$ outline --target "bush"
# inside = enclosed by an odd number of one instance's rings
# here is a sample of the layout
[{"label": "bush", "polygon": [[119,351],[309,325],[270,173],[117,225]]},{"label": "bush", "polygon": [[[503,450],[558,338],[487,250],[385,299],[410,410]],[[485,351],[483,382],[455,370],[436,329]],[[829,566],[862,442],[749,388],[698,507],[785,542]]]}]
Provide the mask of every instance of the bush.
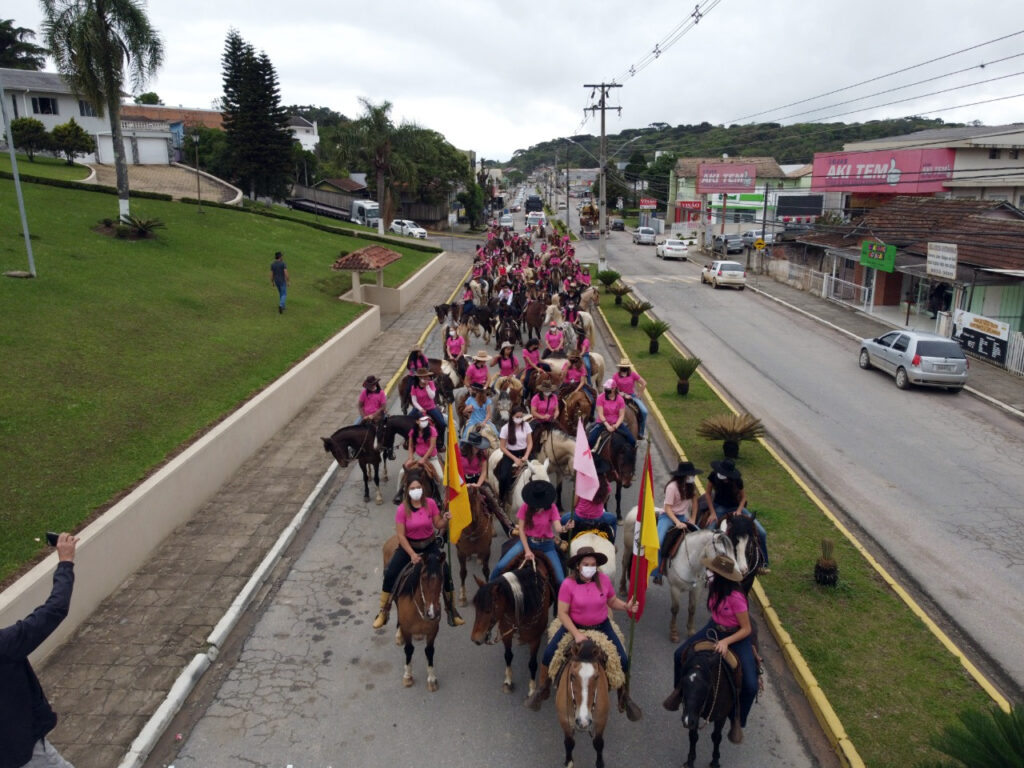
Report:
[{"label": "bush", "polygon": [[620,279],[621,274],[613,270],[602,270],[597,273],[596,277],[606,288],[606,292],[614,283]]},{"label": "bush", "polygon": [[122,225],[135,237],[142,238],[155,237],[155,229],[165,228],[166,226],[161,220],[153,218],[147,219],[131,215],[126,217]]},{"label": "bush", "polygon": [[692,377],[696,370],[702,362],[700,358],[692,357],[674,356],[669,359],[669,363],[675,373],[680,380],[686,380]]},{"label": "bush", "polygon": [[670,323],[660,320],[656,320],[649,318],[644,318],[640,323],[641,330],[652,340],[656,340],[670,328]]},{"label": "bush", "polygon": [[765,431],[760,419],[746,413],[740,414],[734,414],[730,413],[708,417],[701,422],[697,429],[697,435],[709,440],[718,440],[738,442],[742,440],[750,440],[765,436]]},{"label": "bush", "polygon": [[68,123],[58,125],[53,129],[51,137],[54,149],[65,156],[68,165],[73,165],[76,156],[90,153],[95,151],[96,143],[92,136],[85,131],[72,117]]},{"label": "bush", "polygon": [[39,151],[44,151],[50,149],[52,145],[52,137],[41,121],[28,117],[24,117],[11,120],[10,127],[15,147],[25,152],[30,162],[34,162],[34,154]]}]

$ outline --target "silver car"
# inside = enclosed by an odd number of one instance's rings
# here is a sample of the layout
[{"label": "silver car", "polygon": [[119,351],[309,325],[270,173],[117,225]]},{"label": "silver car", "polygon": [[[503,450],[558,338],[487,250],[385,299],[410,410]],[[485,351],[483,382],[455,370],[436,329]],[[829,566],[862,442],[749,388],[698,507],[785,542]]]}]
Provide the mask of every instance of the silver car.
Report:
[{"label": "silver car", "polygon": [[955,392],[961,391],[968,379],[969,363],[961,347],[955,340],[932,333],[912,330],[895,330],[877,337],[862,340],[859,355],[859,364],[862,369],[878,368],[894,376],[898,388],[907,390],[912,384],[937,387],[945,387]]},{"label": "silver car", "polygon": [[655,243],[656,234],[654,229],[649,227],[639,227],[634,230],[632,238],[633,244],[641,244],[654,245]]}]

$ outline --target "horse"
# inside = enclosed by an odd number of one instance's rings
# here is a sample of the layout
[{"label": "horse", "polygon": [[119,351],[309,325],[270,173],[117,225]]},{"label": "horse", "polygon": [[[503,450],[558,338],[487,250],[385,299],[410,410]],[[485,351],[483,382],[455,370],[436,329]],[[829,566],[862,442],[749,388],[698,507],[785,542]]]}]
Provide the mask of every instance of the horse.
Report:
[{"label": "horse", "polygon": [[549,461],[549,475],[558,492],[558,499],[561,500],[561,486],[563,481],[574,476],[573,460],[575,453],[576,443],[575,438],[561,429],[553,426],[544,430],[539,438],[535,437],[537,444],[534,456],[539,459]]},{"label": "horse", "polygon": [[540,339],[545,315],[547,311],[547,303],[539,299],[535,299],[528,304],[522,315],[522,320],[527,330],[527,340],[534,338]]},{"label": "horse", "polygon": [[692,648],[683,663],[681,687],[682,691],[683,725],[689,732],[689,750],[685,768],[694,768],[701,719],[714,724],[712,735],[713,751],[710,766],[716,768],[720,767],[720,747],[725,720],[736,715],[736,694],[733,681],[726,679],[734,674],[722,656],[713,649],[699,650]]},{"label": "horse", "polygon": [[476,306],[468,318],[463,318],[467,323],[469,332],[472,332],[476,336],[480,336],[482,332],[485,343],[489,343],[493,332],[494,314],[493,310],[487,306]]},{"label": "horse", "polygon": [[593,312],[599,305],[599,291],[594,285],[581,292],[580,296],[579,305],[581,311]]},{"label": "horse", "polygon": [[[528,666],[530,675],[527,695],[532,696],[535,691],[538,666],[537,657],[544,635],[551,606],[551,579],[546,562],[523,566],[521,558],[518,567],[505,573],[493,583],[476,578],[479,589],[474,597],[475,619],[470,639],[477,645],[496,643],[500,639],[504,646],[505,673],[502,689],[506,694],[514,691],[511,666],[513,658],[512,644],[515,637],[520,644],[529,646],[530,653]],[[499,637],[492,638],[496,627]]]},{"label": "horse", "polygon": [[511,407],[513,408],[521,403],[523,399],[523,386],[521,381],[517,378],[513,376],[502,376],[495,379],[492,386],[496,394],[500,397],[503,392],[508,392]]},{"label": "horse", "polygon": [[465,582],[467,574],[467,562],[470,557],[476,556],[481,565],[485,580],[490,576],[489,558],[493,533],[493,521],[496,510],[491,508],[495,501],[480,488],[468,487],[468,494],[472,516],[470,525],[463,529],[456,545],[460,568],[460,605],[467,605]]},{"label": "horse", "polygon": [[[594,454],[599,456],[609,463],[611,469],[607,476],[609,482],[614,481],[616,485],[615,499],[616,503],[616,517],[621,521],[621,496],[622,488],[631,486],[635,470],[636,452],[636,445],[631,443],[621,434],[617,430],[608,435],[599,437],[600,447]],[[635,418],[631,410],[627,410],[626,422],[635,436],[636,433]]]},{"label": "horse", "polygon": [[438,325],[442,327],[450,314],[452,320],[457,324],[461,315],[461,303],[452,302],[439,304],[434,306],[434,310],[436,314]]},{"label": "horse", "polygon": [[518,323],[512,316],[501,320],[496,331],[494,336],[495,344],[495,350],[499,350],[502,344],[506,342],[516,345],[522,345],[522,338],[520,328]]},{"label": "horse", "polygon": [[588,639],[579,646],[574,646],[570,657],[564,666],[558,681],[556,696],[556,707],[560,724],[564,732],[565,768],[573,768],[572,756],[575,745],[574,731],[588,731],[592,737],[592,743],[596,753],[596,768],[603,768],[604,731],[610,707],[609,690],[606,668],[607,659],[595,642]]},{"label": "horse", "polygon": [[579,419],[585,424],[590,422],[593,409],[592,400],[582,389],[578,391],[572,391],[573,385],[563,385],[563,391],[567,388],[571,389],[562,399],[562,403],[558,418],[558,424],[565,433],[573,434]]},{"label": "horse", "polygon": [[[525,462],[516,478],[510,494],[509,503],[504,506],[510,518],[514,518],[516,513],[523,503],[522,490],[530,480],[550,480],[548,472],[549,462],[545,461],[530,460]],[[495,473],[495,469],[503,454],[499,451],[494,451],[488,458],[488,476],[486,482],[490,484],[496,498],[501,502],[498,492],[498,483]]]},{"label": "horse", "polygon": [[[333,455],[340,467],[346,468],[351,460],[357,460],[363,476],[364,490],[364,501],[370,501],[369,486],[369,468],[373,466],[373,478],[376,490],[376,502],[379,506],[383,501],[380,489],[380,474],[381,454],[376,445],[378,434],[378,425],[372,422],[340,428],[328,438],[321,438],[326,452]],[[388,479],[386,461],[384,467],[384,480]]]}]

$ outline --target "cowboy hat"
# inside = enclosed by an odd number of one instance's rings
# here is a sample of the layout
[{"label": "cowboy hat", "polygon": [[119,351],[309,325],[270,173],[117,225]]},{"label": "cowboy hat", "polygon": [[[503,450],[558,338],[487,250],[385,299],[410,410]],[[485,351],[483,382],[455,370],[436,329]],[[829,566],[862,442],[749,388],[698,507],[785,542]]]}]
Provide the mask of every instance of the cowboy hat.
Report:
[{"label": "cowboy hat", "polygon": [[698,476],[703,474],[703,470],[697,469],[692,462],[687,461],[683,462],[679,462],[677,468],[669,475],[672,477],[679,477]]},{"label": "cowboy hat", "polygon": [[718,554],[713,559],[705,558],[701,558],[702,565],[707,569],[731,581],[738,582],[742,581],[742,575],[738,572],[734,560],[724,555]]},{"label": "cowboy hat", "polygon": [[631,363],[628,358],[622,357],[619,362],[618,365],[619,368],[631,368]]},{"label": "cowboy hat", "polygon": [[415,376],[423,378],[429,378],[434,376],[433,372],[428,369],[424,368],[420,368],[415,371]]},{"label": "cowboy hat", "polygon": [[552,393],[557,391],[557,387],[552,382],[548,381],[543,381],[537,388],[537,392]]},{"label": "cowboy hat", "polygon": [[736,480],[741,479],[741,473],[736,468],[733,459],[725,459],[721,461],[711,461],[711,469],[727,479]]},{"label": "cowboy hat", "polygon": [[484,436],[476,432],[470,432],[462,442],[475,447],[482,447],[486,442]]},{"label": "cowboy hat", "polygon": [[547,509],[555,502],[556,496],[556,489],[550,482],[543,480],[535,480],[526,483],[522,490],[522,497],[525,504],[536,509]]},{"label": "cowboy hat", "polygon": [[364,387],[369,387],[379,383],[379,379],[373,375],[367,376],[362,385]]},{"label": "cowboy hat", "polygon": [[508,341],[504,341],[501,345],[500,349],[502,350],[506,348],[513,348],[514,350],[514,344]]},{"label": "cowboy hat", "polygon": [[567,359],[571,361],[581,359],[581,354],[576,350],[568,352]]},{"label": "cowboy hat", "polygon": [[487,362],[491,359],[489,353],[483,350],[479,350],[474,356],[473,359],[474,361]]},{"label": "cowboy hat", "polygon": [[568,569],[573,570],[577,569],[580,561],[586,557],[594,557],[599,567],[607,563],[607,556],[602,553],[596,551],[593,547],[587,546],[583,546],[575,555],[568,559],[566,564]]}]

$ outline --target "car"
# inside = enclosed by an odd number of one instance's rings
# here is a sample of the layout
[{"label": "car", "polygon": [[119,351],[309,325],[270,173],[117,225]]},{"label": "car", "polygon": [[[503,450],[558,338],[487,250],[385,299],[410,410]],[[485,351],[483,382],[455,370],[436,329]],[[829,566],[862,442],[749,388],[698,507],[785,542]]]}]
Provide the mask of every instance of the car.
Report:
[{"label": "car", "polygon": [[654,229],[649,227],[639,227],[634,230],[632,237],[633,244],[645,244],[654,245],[656,234]]},{"label": "car", "polygon": [[625,231],[625,223],[623,219],[616,218],[610,221],[610,227],[609,227],[611,231]]},{"label": "car", "polygon": [[557,208],[559,210],[566,210],[568,205],[564,202],[559,202]]},{"label": "car", "polygon": [[742,253],[745,246],[741,235],[737,234],[719,234],[714,237],[713,242],[713,250],[725,253]]},{"label": "car", "polygon": [[656,245],[656,257],[664,259],[675,259],[686,260],[688,253],[687,243],[679,239],[668,239],[661,242]]},{"label": "car", "polygon": [[527,214],[526,221],[527,226],[531,227],[544,226],[546,225],[546,218],[544,213],[535,211]]},{"label": "car", "polygon": [[512,215],[507,214],[500,217],[499,222],[499,226],[503,228],[507,228],[514,231],[514,219]]},{"label": "car", "polygon": [[427,231],[411,220],[395,219],[389,227],[389,231],[397,234],[409,236],[421,239],[427,239]]},{"label": "car", "polygon": [[522,208],[521,204],[517,202],[511,207],[511,211],[514,212],[519,212],[523,209]]},{"label": "car", "polygon": [[703,267],[701,274],[701,284],[708,283],[716,289],[723,286],[735,287],[742,291],[745,287],[746,277],[744,266],[738,262],[723,260],[717,260]]},{"label": "car", "polygon": [[775,236],[773,232],[765,232],[762,238],[761,230],[750,230],[745,232],[741,236],[744,246],[749,247],[753,247],[755,242],[759,239],[763,239],[766,245],[774,243]]},{"label": "car", "polygon": [[861,340],[858,362],[862,370],[877,368],[893,376],[897,387],[906,390],[912,385],[944,387],[954,392],[960,392],[967,383],[969,371],[969,362],[960,345],[956,340],[928,332],[909,330],[895,330],[880,336]]}]

